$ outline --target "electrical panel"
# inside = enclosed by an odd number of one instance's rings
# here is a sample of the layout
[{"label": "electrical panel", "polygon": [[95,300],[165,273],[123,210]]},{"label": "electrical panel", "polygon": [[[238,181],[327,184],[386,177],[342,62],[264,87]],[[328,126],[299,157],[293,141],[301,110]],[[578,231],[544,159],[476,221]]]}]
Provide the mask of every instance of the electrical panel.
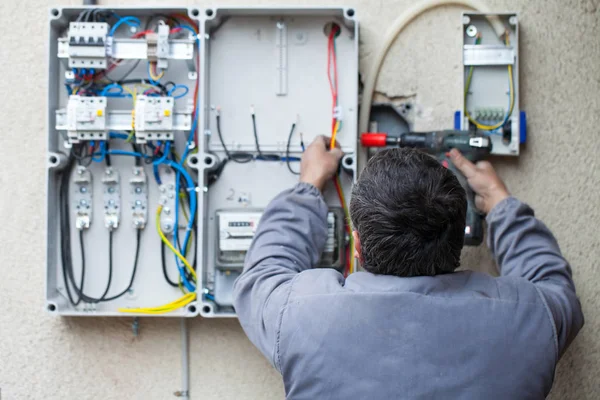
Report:
[{"label": "electrical panel", "polygon": [[298,182],[299,162],[305,147],[319,134],[335,135],[345,154],[336,185],[327,185],[323,194],[328,206],[328,238],[318,266],[347,272],[351,269],[349,224],[337,189],[348,199],[356,171],[358,68],[358,23],[353,9],[338,7],[271,8],[267,7],[56,8],[50,9],[48,127],[46,310],[57,315],[115,316],[234,317],[232,289],[265,207],[277,194]]},{"label": "electrical panel", "polygon": [[519,100],[519,76],[518,53],[519,45],[518,16],[514,13],[492,14],[464,13],[462,17],[463,35],[462,57],[463,63],[464,106],[458,115],[455,128],[488,134],[492,142],[492,154],[518,156],[521,144],[526,140],[525,112],[520,111]]}]

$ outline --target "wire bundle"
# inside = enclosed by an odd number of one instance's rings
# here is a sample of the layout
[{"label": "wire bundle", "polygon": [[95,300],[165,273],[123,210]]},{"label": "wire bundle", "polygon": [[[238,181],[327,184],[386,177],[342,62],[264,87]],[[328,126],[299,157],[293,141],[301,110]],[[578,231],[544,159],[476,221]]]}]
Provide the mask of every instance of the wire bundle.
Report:
[{"label": "wire bundle", "polygon": [[[133,121],[131,129],[128,133],[110,132],[108,141],[75,144],[71,150],[69,163],[62,176],[60,189],[61,229],[61,259],[63,266],[63,275],[69,300],[75,307],[82,302],[93,303],[115,300],[129,291],[133,285],[138,265],[141,231],[137,230],[137,240],[134,264],[129,284],[125,290],[114,295],[109,295],[113,272],[112,255],[113,231],[109,231],[109,274],[107,288],[98,299],[83,293],[85,274],[84,230],[79,230],[82,264],[80,282],[75,282],[71,252],[68,197],[70,177],[76,162],[86,167],[93,162],[105,162],[110,165],[110,156],[133,156],[137,166],[141,166],[143,161],[153,166],[157,181],[160,185],[158,165],[165,165],[176,173],[175,231],[171,242],[160,228],[160,216],[164,207],[159,206],[156,214],[157,229],[162,244],[172,251],[180,274],[177,285],[185,293],[182,297],[165,305],[147,308],[119,308],[120,312],[147,314],[160,314],[170,312],[185,306],[196,299],[196,285],[195,258],[193,265],[186,258],[192,243],[190,239],[197,230],[195,220],[197,205],[196,187],[193,179],[184,167],[184,163],[191,150],[196,148],[198,116],[198,104],[197,100],[199,79],[197,79],[194,92],[193,122],[183,155],[179,157],[169,142],[151,142],[140,145],[131,142],[135,135]],[[69,95],[98,96],[131,98],[134,103],[139,94],[155,96],[170,96],[176,99],[187,97],[189,90],[187,86],[170,82],[161,84],[165,71],[157,71],[155,63],[149,63],[148,68],[149,79],[126,79],[139,64],[140,59],[118,80],[109,79],[108,74],[122,64],[122,60],[114,60],[106,70],[98,72],[91,70],[74,70],[74,81],[72,85],[66,85]],[[137,40],[155,31],[149,28],[155,18],[164,18],[171,27],[170,34],[188,31],[194,35],[196,45],[198,41],[196,23],[184,15],[162,16],[157,15],[149,18],[143,31],[134,34],[130,37]],[[136,17],[121,17],[109,10],[90,9],[84,11],[77,19],[83,21],[117,19],[109,33],[110,38],[124,25],[139,27],[142,22]],[[110,149],[109,139],[122,139],[131,143],[132,151]],[[180,208],[187,219],[183,240],[179,242],[178,221]],[[196,51],[196,68],[200,64]],[[76,292],[77,298],[71,293],[71,287]],[[162,265],[167,279],[166,265]],[[132,121],[136,118],[132,110]]]},{"label": "wire bundle", "polygon": [[[335,40],[340,33],[338,25],[332,24],[331,32],[329,33],[328,40],[327,74],[333,101],[332,112],[332,132],[329,146],[332,150],[336,145],[336,138],[341,126],[341,121],[338,110],[338,83],[337,60]],[[349,237],[349,244],[346,255],[347,264],[344,272],[346,276],[354,272],[354,244],[352,232],[350,226],[350,218],[348,208],[342,187],[339,174],[336,174],[333,180],[335,188],[343,210],[345,219],[345,230]]]}]

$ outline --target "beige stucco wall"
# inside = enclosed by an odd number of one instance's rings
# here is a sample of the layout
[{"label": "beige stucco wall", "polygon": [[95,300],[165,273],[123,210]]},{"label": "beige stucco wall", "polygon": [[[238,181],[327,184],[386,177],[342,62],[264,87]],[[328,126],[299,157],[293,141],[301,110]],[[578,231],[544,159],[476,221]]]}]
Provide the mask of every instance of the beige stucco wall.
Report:
[{"label": "beige stucco wall", "polygon": [[[44,257],[44,199],[47,11],[49,4],[41,0],[1,0],[0,5],[0,161],[0,222],[0,384],[2,399],[171,399],[180,385],[180,333],[178,320],[142,319],[139,337],[132,336],[130,319],[60,319],[43,313]],[[556,235],[571,264],[586,318],[586,325],[558,367],[552,399],[594,399],[600,396],[600,172],[600,5],[598,0],[487,1],[495,11],[519,11],[521,27],[521,105],[528,113],[529,143],[519,159],[496,162],[512,193],[531,204]],[[419,18],[394,46],[383,69],[377,88],[391,96],[414,96],[419,114],[415,125],[420,129],[451,127],[453,112],[461,103],[459,8],[445,7]],[[197,319],[191,322],[191,363],[192,399],[281,399],[284,395],[281,379],[248,341],[235,320]],[[361,23],[362,68],[393,18],[414,2],[409,0],[330,0],[331,4],[354,6]],[[465,250],[464,264],[474,269],[494,270],[488,250],[482,248]],[[168,2],[131,0],[129,4],[164,5]],[[322,1],[290,1],[280,0],[279,4],[318,4]],[[250,1],[222,1],[218,4],[257,4]],[[216,3],[179,1],[204,6]],[[80,4],[56,0],[54,4]],[[352,366],[348,367],[348,379],[352,380]]]}]

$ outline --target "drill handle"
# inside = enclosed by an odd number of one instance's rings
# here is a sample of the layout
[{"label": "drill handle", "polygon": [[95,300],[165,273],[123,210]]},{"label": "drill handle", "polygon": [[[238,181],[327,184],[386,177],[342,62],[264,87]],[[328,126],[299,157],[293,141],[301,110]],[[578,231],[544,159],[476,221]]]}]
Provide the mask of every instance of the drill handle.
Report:
[{"label": "drill handle", "polygon": [[477,209],[475,205],[475,194],[469,185],[467,179],[454,165],[449,159],[444,157],[444,165],[447,165],[449,170],[453,172],[466,192],[467,202],[467,206],[465,230],[464,246],[479,246],[483,241],[484,234],[483,221],[483,216]]}]

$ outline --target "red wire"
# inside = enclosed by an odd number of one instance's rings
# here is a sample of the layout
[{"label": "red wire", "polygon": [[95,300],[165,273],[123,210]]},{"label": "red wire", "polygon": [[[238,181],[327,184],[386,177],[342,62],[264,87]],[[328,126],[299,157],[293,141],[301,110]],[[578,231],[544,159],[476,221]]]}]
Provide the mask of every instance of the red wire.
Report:
[{"label": "red wire", "polygon": [[172,17],[181,19],[189,23],[196,33],[198,33],[197,27],[196,26],[198,22],[193,20],[187,16],[183,14],[174,14]]},{"label": "red wire", "polygon": [[151,30],[148,30],[144,31],[138,32],[133,35],[132,34],[132,38],[139,38],[146,35],[147,34],[155,32]]}]

